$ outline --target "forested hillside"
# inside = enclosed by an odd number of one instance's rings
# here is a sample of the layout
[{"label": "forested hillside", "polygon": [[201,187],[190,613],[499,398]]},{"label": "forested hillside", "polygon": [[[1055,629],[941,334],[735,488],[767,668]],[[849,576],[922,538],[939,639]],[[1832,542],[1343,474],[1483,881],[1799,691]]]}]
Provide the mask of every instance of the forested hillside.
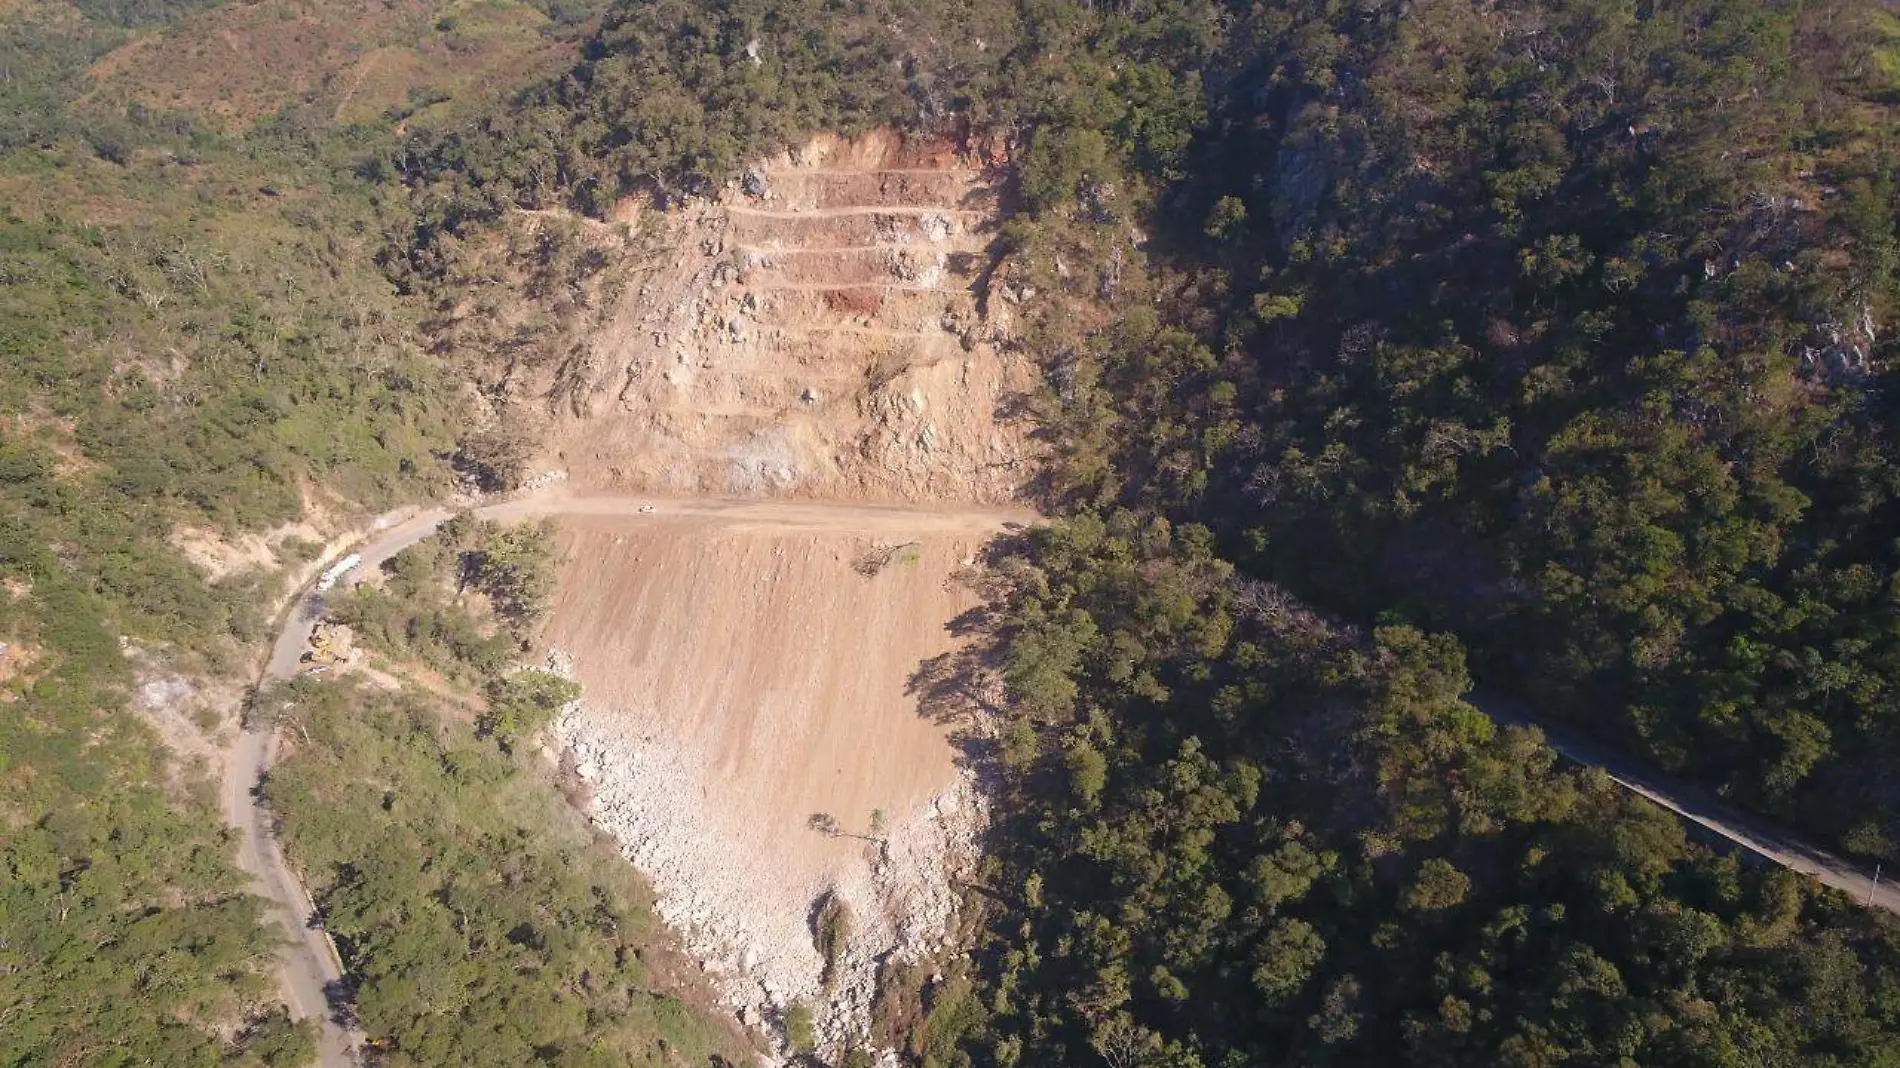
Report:
[{"label": "forested hillside", "polygon": [[393,695],[340,685],[294,686],[274,696],[307,744],[268,784],[273,803],[283,815],[285,843],[312,876],[311,888],[355,982],[353,1009],[388,1064],[455,1066],[649,1066],[737,1064],[745,1045],[705,1004],[691,1008],[677,997],[686,964],[671,954],[638,876],[543,779],[540,770],[501,751],[426,695]]},{"label": "forested hillside", "polygon": [[[1021,297],[1022,344],[1047,371],[1035,408],[1053,456],[1039,491],[1055,523],[998,550],[988,635],[965,665],[1009,694],[988,763],[1000,796],[972,969],[925,988],[900,1040],[920,1065],[1895,1065],[1900,1054],[1900,932],[1891,920],[1687,837],[1680,825],[1464,702],[1472,680],[1866,859],[1900,860],[1895,582],[1900,460],[1891,403],[1900,17],[1878,0],[1472,0],[1068,3],[392,3],[349,21],[306,4],[0,2],[0,895],[0,1063],[301,1064],[308,1039],[274,1012],[266,940],[232,870],[200,773],[164,759],[132,708],[154,665],[241,676],[273,590],[265,573],[193,567],[177,532],[226,537],[438,494],[471,451],[456,351],[430,348],[466,250],[515,207],[607,216],[621,197],[691,198],[788,140],[882,123],[993,136],[1012,145],[1012,206],[991,283]],[[640,895],[571,830],[544,848],[523,842],[520,769],[419,704],[322,688],[298,695],[310,750],[276,789],[367,985],[362,1006],[404,1064],[521,1057],[599,1064],[719,1048],[634,958]],[[412,629],[419,616],[367,597],[353,606],[386,643],[488,677],[501,652]],[[239,31],[269,36],[291,76],[237,81],[202,44]],[[425,852],[441,864],[406,880],[383,878]],[[538,1015],[471,1038],[510,1005]],[[312,551],[280,536],[272,565]],[[450,969],[478,941],[494,960]]]},{"label": "forested hillside", "polygon": [[[1891,857],[1900,837],[1900,779],[1883,763],[1900,727],[1891,692],[1894,452],[1884,356],[1894,301],[1893,99],[1900,24],[1870,4],[1568,4],[1422,5],[1403,18],[1369,20],[1279,4],[1244,21],[1245,64],[1213,104],[1197,183],[1175,207],[1205,220],[1196,257],[1218,265],[1222,367],[1195,383],[1182,441],[1154,443],[1126,472],[1151,499],[1177,501],[1214,520],[1250,565],[1361,619],[1388,610],[1462,635],[1486,679],[1739,801],[1802,822],[1868,858]],[[1134,362],[1117,373],[1135,397],[1157,384]]]},{"label": "forested hillside", "polygon": [[1498,728],[1459,697],[1470,683],[1456,640],[1395,623],[1364,632],[1318,616],[1277,587],[1239,576],[1214,554],[1208,531],[1120,512],[1072,519],[1034,537],[1003,567],[1013,586],[1001,624],[1013,636],[1003,663],[1016,716],[998,755],[1010,785],[996,839],[996,885],[1010,905],[995,921],[986,1010],[968,1063],[1200,1065],[1890,1064],[1900,1030],[1900,953],[1895,926],[1836,896],[1816,897],[1793,876],[1692,844],[1675,817],[1630,798],[1604,776],[1557,768],[1555,754],[1528,730]]},{"label": "forested hillside", "polygon": [[[1482,683],[1869,857],[1892,857],[1897,830],[1885,662],[1893,655],[1885,320],[1893,306],[1895,22],[1869,4],[1552,3],[1269,4],[1076,16],[1022,157],[1027,210],[1014,229],[1016,265],[1053,307],[1036,337],[1051,376],[1040,410],[1061,454],[1048,488],[1070,519],[1009,553],[994,621],[1012,708],[997,755],[1007,787],[994,861],[998,897],[983,1013],[957,1007],[973,1064],[1887,1064],[1899,1038],[1893,922],[1683,839],[1681,828],[1466,705],[1466,644]],[[1149,59],[1196,85],[1132,76]]]},{"label": "forested hillside", "polygon": [[133,711],[147,685],[178,719],[213,730],[225,712],[168,674],[243,671],[242,643],[260,637],[267,589],[257,573],[210,582],[169,539],[175,527],[235,533],[300,518],[310,490],[376,502],[440,470],[427,442],[446,433],[448,385],[415,359],[386,286],[349,257],[375,229],[364,197],[330,168],[317,143],[287,124],[238,141],[211,133],[189,116],[85,108],[85,66],[126,39],[126,25],[160,22],[191,4],[7,4],[0,18],[0,426],[0,1019],[0,1064],[298,1064],[310,1055],[308,1036],[286,1026],[277,1002],[273,944],[235,869],[206,771],[165,752]]},{"label": "forested hillside", "polygon": [[[319,4],[0,2],[0,1065],[295,1065],[311,1058],[310,1035],[283,1018],[272,934],[234,865],[215,790],[217,751],[236,729],[237,683],[249,680],[284,568],[307,560],[326,525],[407,498],[435,498],[447,487],[463,403],[459,382],[423,354],[415,325],[424,310],[401,298],[375,264],[385,203],[402,190],[366,181],[355,166],[401,122],[463,114],[440,99],[412,99],[402,84],[361,87],[352,98],[371,122],[338,121],[339,98],[320,91],[244,99],[245,108],[213,114],[181,105],[234,97],[218,74],[288,77],[288,70],[240,72],[229,58],[181,59],[207,42],[241,56],[257,26],[281,33],[320,74],[319,44],[343,54],[401,39],[413,47],[404,74],[426,84],[473,55],[558,56],[579,30],[522,4],[468,13],[459,32],[503,24],[514,34],[451,50],[429,4],[381,4],[360,22],[317,18]],[[470,90],[459,105],[473,111],[490,98]]]}]

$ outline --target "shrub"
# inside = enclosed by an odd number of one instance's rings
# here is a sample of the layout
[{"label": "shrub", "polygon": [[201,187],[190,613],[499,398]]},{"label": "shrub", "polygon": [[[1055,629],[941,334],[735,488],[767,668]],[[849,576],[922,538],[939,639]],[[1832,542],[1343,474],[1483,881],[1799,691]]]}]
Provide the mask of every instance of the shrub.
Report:
[{"label": "shrub", "polygon": [[785,1012],[783,1022],[787,1042],[797,1054],[810,1054],[815,1050],[817,1038],[814,1016],[810,1006],[802,1001],[793,1003]]}]

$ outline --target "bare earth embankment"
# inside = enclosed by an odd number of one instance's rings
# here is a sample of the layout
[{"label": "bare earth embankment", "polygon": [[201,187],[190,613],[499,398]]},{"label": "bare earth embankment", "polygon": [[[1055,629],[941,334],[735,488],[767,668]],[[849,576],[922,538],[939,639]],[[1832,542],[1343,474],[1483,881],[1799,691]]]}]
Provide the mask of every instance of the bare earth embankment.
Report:
[{"label": "bare earth embankment", "polygon": [[[982,802],[941,726],[922,717],[907,684],[922,662],[955,645],[948,624],[976,600],[957,576],[1007,520],[1032,516],[1010,508],[1027,476],[1027,428],[1001,418],[1033,378],[1011,355],[982,289],[998,201],[982,162],[943,144],[905,146],[890,136],[849,143],[825,140],[758,168],[716,204],[625,214],[650,250],[661,237],[677,254],[644,272],[547,395],[563,397],[545,464],[565,471],[572,494],[652,492],[658,498],[773,498],[826,511],[825,523],[744,522],[741,511],[564,517],[564,569],[543,644],[584,686],[584,699],[556,724],[561,759],[589,785],[593,815],[653,882],[661,911],[707,964],[747,1023],[771,1022],[800,1001],[816,1012],[821,1048],[833,1053],[865,1040],[878,961],[922,959],[940,948],[956,917],[952,874],[972,859]],[[825,901],[843,905],[850,931],[828,977],[816,930]]]},{"label": "bare earth embankment", "polygon": [[[930,534],[875,576],[861,575],[853,565],[887,540],[858,534],[729,532],[707,523],[585,520],[568,524],[568,570],[545,641],[570,656],[587,697],[559,726],[583,775],[595,789],[594,811],[659,889],[662,913],[721,975],[734,999],[754,1012],[800,1000],[835,1003],[833,1031],[850,1032],[866,1018],[877,954],[896,950],[910,957],[937,949],[956,904],[946,875],[966,858],[980,821],[976,797],[940,727],[919,717],[906,685],[920,661],[951,646],[944,624],[974,601],[951,577],[985,536]],[[854,932],[830,992],[818,982],[823,965],[812,931],[814,904],[829,893],[848,907]],[[888,841],[888,861],[877,843],[812,829],[810,817],[831,815],[844,831]]]}]

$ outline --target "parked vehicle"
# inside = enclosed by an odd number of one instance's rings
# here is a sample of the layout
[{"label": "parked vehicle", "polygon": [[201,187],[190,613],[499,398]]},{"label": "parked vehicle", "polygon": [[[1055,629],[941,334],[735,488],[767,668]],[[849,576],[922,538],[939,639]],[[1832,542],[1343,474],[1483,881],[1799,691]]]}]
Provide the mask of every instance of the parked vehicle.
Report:
[{"label": "parked vehicle", "polygon": [[359,553],[351,553],[323,572],[317,581],[315,589],[320,592],[326,592],[333,588],[341,578],[361,565],[362,559]]}]

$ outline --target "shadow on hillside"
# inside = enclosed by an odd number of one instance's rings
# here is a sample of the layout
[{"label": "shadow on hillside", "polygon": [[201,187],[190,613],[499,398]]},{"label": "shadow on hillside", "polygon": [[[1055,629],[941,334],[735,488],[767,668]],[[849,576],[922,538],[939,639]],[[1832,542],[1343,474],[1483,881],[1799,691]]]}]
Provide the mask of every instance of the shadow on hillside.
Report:
[{"label": "shadow on hillside", "polygon": [[982,602],[952,618],[944,628],[958,640],[957,648],[922,661],[907,680],[906,693],[917,701],[917,714],[945,729],[958,754],[957,763],[977,774],[984,786],[991,784],[997,737],[1006,717],[1006,693],[1001,670],[1009,641],[1004,609],[1011,585],[999,565],[1022,551],[1022,536],[1014,531],[990,541],[977,564],[954,575],[952,580],[966,585],[978,595]]}]

